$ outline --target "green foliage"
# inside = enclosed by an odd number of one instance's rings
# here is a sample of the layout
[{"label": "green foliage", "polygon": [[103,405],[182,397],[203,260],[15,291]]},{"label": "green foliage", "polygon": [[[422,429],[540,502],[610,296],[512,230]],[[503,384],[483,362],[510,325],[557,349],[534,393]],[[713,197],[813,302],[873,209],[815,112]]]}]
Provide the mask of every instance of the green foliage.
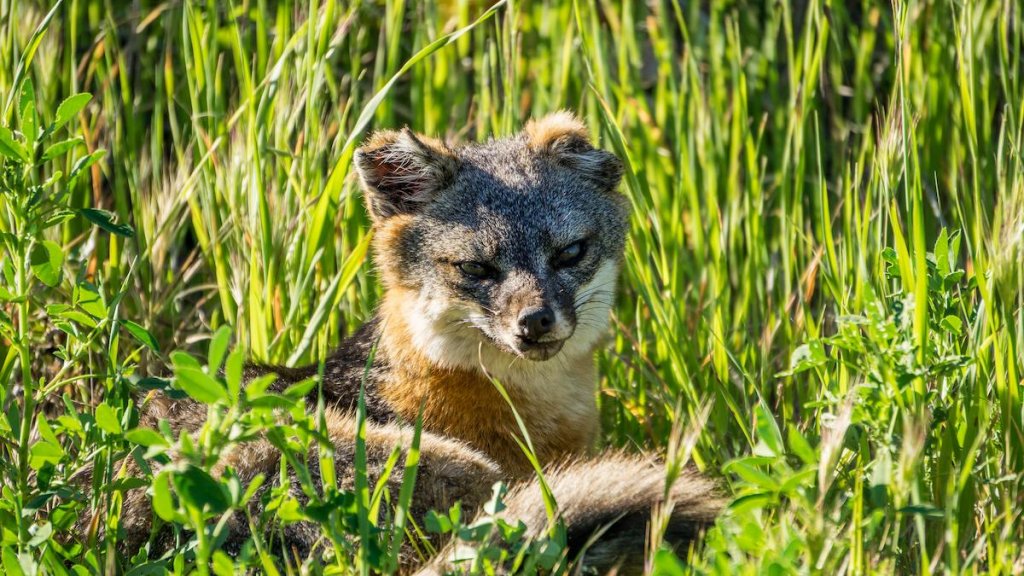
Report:
[{"label": "green foliage", "polygon": [[[0,313],[0,334],[6,342],[4,363],[0,367],[0,402],[5,408],[0,417],[3,465],[0,482],[6,497],[0,502],[0,518],[4,526],[0,541],[5,570],[16,573],[34,573],[39,563],[58,568],[69,551],[52,540],[56,532],[67,530],[76,519],[70,468],[79,462],[74,455],[81,450],[94,450],[97,462],[121,447],[118,441],[130,404],[123,415],[111,404],[124,405],[124,379],[132,372],[131,362],[123,362],[117,353],[119,334],[118,316],[105,305],[98,289],[83,279],[64,275],[65,246],[51,239],[55,229],[82,212],[69,201],[79,173],[103,155],[99,150],[78,161],[67,176],[53,166],[81,143],[75,138],[51,143],[61,137],[61,129],[91,100],[91,94],[75,94],[60,104],[52,123],[36,110],[34,84],[29,80],[12,87],[20,96],[10,125],[0,128],[0,195],[3,211],[1,268],[5,282],[0,299],[6,310]],[[51,422],[47,417],[46,404],[57,389],[76,379],[67,376],[86,365],[85,358],[99,349],[97,341],[105,341],[109,355],[93,363],[92,369],[113,371],[96,379],[103,383],[108,400],[97,404],[93,415],[78,413],[69,395],[63,395],[64,412]],[[38,327],[49,324],[65,334],[54,355],[62,363],[59,368],[40,370],[35,362],[42,340]],[[25,68],[31,52],[24,56],[19,68]],[[58,299],[71,304],[49,304]],[[138,335],[147,332],[136,324]]]},{"label": "green foliage", "polygon": [[[667,450],[675,468],[686,459],[722,478],[733,503],[699,551],[651,551],[654,573],[1015,573],[1024,562],[1022,393],[1024,285],[1023,52],[1018,7],[1002,2],[610,2],[510,2],[428,1],[56,2],[0,0],[0,512],[0,562],[5,573],[191,572],[392,572],[405,545],[429,556],[422,532],[459,533],[480,572],[505,567],[559,571],[568,565],[558,535],[532,544],[492,513],[475,525],[455,507],[419,526],[408,516],[419,449],[393,453],[385,468],[405,482],[397,495],[370,481],[363,460],[351,491],[338,489],[320,407],[299,401],[316,381],[282,393],[267,392],[268,380],[241,389],[241,358],[292,364],[315,362],[371,314],[380,290],[368,266],[369,226],[349,167],[353,149],[369,129],[402,126],[455,139],[509,134],[530,117],[563,107],[577,110],[605,146],[627,160],[623,186],[635,211],[610,346],[598,356],[606,444]],[[144,565],[147,550],[121,552],[125,494],[145,488],[175,550]],[[139,424],[140,406],[153,390],[206,404],[209,420],[195,438]],[[225,455],[260,438],[285,453],[279,474],[244,484],[225,463]],[[276,553],[264,535],[298,520],[313,522],[324,537],[324,556],[300,560]],[[233,560],[221,549],[234,519],[257,528]]]},{"label": "green foliage", "polygon": [[[755,411],[757,442],[750,455],[730,461],[724,468],[739,477],[731,521],[724,522],[711,549],[735,561],[747,554],[762,554],[768,535],[753,526],[759,516],[774,510],[792,511],[793,536],[780,556],[764,560],[792,570],[799,566],[801,557],[823,557],[832,527],[805,513],[834,494],[849,496],[836,500],[830,513],[863,524],[856,527],[866,535],[865,551],[911,572],[914,567],[903,564],[898,542],[886,542],[884,528],[921,520],[941,521],[956,508],[941,509],[934,497],[944,499],[950,495],[939,492],[923,498],[914,483],[918,467],[960,475],[953,497],[975,490],[967,475],[984,471],[976,467],[977,445],[955,456],[943,442],[949,439],[951,411],[962,409],[958,395],[970,373],[973,355],[963,327],[977,323],[976,287],[958,267],[959,236],[942,230],[927,261],[929,328],[923,348],[916,339],[913,325],[915,298],[902,276],[896,251],[882,251],[886,277],[894,289],[884,299],[867,293],[864,313],[836,317],[835,334],[797,347],[781,379],[806,372],[822,390],[814,406],[829,420],[814,446],[797,427],[790,426],[785,444],[773,415],[760,404]],[[827,571],[840,570],[841,556],[821,566]],[[928,537],[928,521],[916,522],[921,536]]]},{"label": "green foliage", "polygon": [[528,574],[565,572],[569,568],[566,543],[567,535],[563,524],[556,523],[547,538],[531,539],[526,536],[526,526],[520,521],[510,521],[500,515],[505,508],[503,501],[507,488],[500,483],[495,485],[492,497],[484,506],[481,514],[472,518],[468,523],[458,502],[446,513],[428,512],[424,522],[427,531],[449,538],[453,543],[452,548],[447,552],[457,572],[479,574],[501,574],[505,573]]}]

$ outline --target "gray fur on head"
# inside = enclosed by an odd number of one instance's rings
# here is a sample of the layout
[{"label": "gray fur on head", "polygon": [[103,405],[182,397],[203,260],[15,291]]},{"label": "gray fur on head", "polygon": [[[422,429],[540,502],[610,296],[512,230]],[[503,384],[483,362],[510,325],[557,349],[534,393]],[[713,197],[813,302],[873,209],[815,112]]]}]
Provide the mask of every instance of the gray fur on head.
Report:
[{"label": "gray fur on head", "polygon": [[[382,238],[377,244],[378,264],[385,282],[424,295],[409,311],[424,321],[418,333],[435,344],[440,337],[475,358],[478,343],[490,344],[504,353],[533,360],[548,360],[563,349],[575,356],[589,354],[607,318],[628,226],[628,201],[615,191],[624,170],[619,158],[592,145],[586,127],[570,113],[558,112],[528,123],[521,134],[453,148],[410,131],[377,133],[356,155],[356,164],[363,182],[371,213]],[[529,330],[528,316],[545,322],[538,330]],[[577,314],[586,316],[587,330],[577,331]],[[444,358],[457,356],[449,346]],[[565,255],[580,252],[576,260]]]}]

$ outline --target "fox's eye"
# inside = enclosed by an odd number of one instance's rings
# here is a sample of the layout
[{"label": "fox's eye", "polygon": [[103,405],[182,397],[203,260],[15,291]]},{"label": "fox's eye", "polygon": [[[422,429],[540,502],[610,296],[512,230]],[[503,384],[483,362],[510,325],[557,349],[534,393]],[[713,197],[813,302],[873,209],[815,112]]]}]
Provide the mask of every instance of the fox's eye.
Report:
[{"label": "fox's eye", "polygon": [[479,262],[468,261],[459,263],[456,265],[462,273],[470,277],[477,279],[485,279],[493,276],[493,270],[491,267]]},{"label": "fox's eye", "polygon": [[585,245],[583,239],[567,246],[555,257],[554,263],[556,267],[562,268],[574,266],[579,263],[583,256],[585,251]]}]

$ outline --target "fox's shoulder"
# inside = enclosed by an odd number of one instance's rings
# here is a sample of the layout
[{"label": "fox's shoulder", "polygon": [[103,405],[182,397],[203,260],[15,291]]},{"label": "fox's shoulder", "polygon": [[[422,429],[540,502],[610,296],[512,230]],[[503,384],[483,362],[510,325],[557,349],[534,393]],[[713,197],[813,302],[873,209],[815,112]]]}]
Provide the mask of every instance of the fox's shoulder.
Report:
[{"label": "fox's shoulder", "polygon": [[[325,404],[340,410],[353,410],[357,408],[360,389],[365,384],[364,392],[367,416],[370,420],[384,422],[393,419],[395,414],[379,393],[378,386],[387,368],[376,353],[375,348],[379,340],[379,319],[373,316],[354,333],[343,341],[333,354],[324,361],[322,392]],[[251,365],[246,367],[245,380],[249,381],[263,374],[274,373],[278,378],[271,386],[271,390],[280,391],[295,383],[317,376],[320,369],[319,363],[295,368],[279,366]],[[321,390],[313,389],[307,400],[314,406]]]}]

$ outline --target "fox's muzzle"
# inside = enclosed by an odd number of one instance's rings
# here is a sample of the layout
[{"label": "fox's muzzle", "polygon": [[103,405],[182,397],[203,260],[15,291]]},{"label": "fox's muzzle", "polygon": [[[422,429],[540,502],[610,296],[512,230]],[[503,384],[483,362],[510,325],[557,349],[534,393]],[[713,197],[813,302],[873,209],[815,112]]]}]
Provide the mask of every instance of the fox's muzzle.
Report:
[{"label": "fox's muzzle", "polygon": [[546,360],[556,355],[575,330],[575,318],[571,306],[573,301],[561,302],[561,292],[553,282],[546,282],[536,275],[521,271],[507,280],[509,291],[502,310],[501,344],[517,355],[536,361]]}]

